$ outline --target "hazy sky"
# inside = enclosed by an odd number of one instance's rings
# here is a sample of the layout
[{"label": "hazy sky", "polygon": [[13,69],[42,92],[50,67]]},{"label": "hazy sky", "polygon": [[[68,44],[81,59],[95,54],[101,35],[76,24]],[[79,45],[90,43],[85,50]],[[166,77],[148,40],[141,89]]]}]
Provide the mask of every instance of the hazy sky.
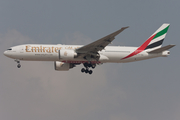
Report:
[{"label": "hazy sky", "polygon": [[[87,1],[83,0],[31,0],[27,1],[23,0],[0,0],[0,92],[0,119],[3,120],[180,120],[180,68],[179,39],[180,17],[179,13],[180,9],[180,0],[98,0],[91,0]],[[53,62],[21,62],[22,66],[21,69],[17,69],[15,61],[4,56],[3,53],[9,47],[21,44],[29,43],[52,44],[87,44],[107,35],[125,26],[131,26],[117,36],[112,45],[133,46],[139,46],[157,29],[164,23],[171,23],[170,27],[163,45],[176,44],[177,46],[171,49],[171,55],[164,58],[157,58],[149,60],[124,64],[106,64],[97,66],[92,75],[82,74],[80,71],[83,66],[81,65],[67,72],[58,72],[54,70]]]}]

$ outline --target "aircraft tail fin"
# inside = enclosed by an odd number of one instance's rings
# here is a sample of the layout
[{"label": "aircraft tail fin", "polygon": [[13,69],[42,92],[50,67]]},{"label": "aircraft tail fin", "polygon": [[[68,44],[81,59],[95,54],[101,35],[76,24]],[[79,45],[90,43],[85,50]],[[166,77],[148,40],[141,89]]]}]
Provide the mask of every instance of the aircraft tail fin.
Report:
[{"label": "aircraft tail fin", "polygon": [[125,59],[133,56],[145,50],[145,51],[150,53],[164,51],[171,48],[171,47],[175,47],[172,45],[166,46],[161,48],[163,42],[167,33],[168,29],[170,25],[171,24],[164,23],[161,27],[154,32],[144,43],[133,52],[127,56],[121,59]]},{"label": "aircraft tail fin", "polygon": [[146,42],[148,42],[148,43],[145,49],[143,50],[150,51],[154,50],[160,48],[161,48],[163,42],[167,33],[168,29],[170,25],[170,24],[165,23],[151,35]]},{"label": "aircraft tail fin", "polygon": [[176,45],[168,45],[160,48],[158,48],[149,52],[147,52],[151,54],[158,53],[162,53],[162,52],[170,49]]}]

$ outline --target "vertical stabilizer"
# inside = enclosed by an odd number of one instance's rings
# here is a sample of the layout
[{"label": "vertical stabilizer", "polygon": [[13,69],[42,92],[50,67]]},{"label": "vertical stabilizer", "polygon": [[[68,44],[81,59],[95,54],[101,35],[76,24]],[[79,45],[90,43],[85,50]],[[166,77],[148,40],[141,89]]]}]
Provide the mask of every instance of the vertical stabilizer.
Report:
[{"label": "vertical stabilizer", "polygon": [[163,42],[167,33],[168,29],[170,25],[171,24],[163,24],[159,29],[155,31],[156,32],[152,34],[140,47],[133,52],[127,56],[121,59],[125,59],[133,56],[138,54],[143,51],[146,50],[147,52],[155,50],[159,48],[161,48]]},{"label": "vertical stabilizer", "polygon": [[150,38],[153,36],[155,36],[153,38],[149,43],[145,49],[146,50],[150,51],[153,50],[157,49],[161,47],[167,33],[168,29],[170,25],[171,24],[164,23],[166,24],[164,24],[157,30],[156,31],[156,32],[151,35]]}]

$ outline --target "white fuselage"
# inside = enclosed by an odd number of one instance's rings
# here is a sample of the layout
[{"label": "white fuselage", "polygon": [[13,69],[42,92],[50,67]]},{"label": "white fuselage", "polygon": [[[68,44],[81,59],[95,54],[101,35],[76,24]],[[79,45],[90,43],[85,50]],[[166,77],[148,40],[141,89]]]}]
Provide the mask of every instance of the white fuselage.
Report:
[{"label": "white fuselage", "polygon": [[[74,50],[83,46],[79,45],[54,45],[36,44],[24,44],[26,45],[21,45],[12,47],[8,50],[4,52],[4,55],[13,59],[31,61],[62,61],[68,63],[83,63],[89,61],[83,58],[71,58],[61,59],[59,56],[59,50]],[[141,52],[131,57],[124,59],[123,58],[127,56],[136,50],[139,47],[131,47],[113,46],[107,46],[106,48],[101,51],[98,52],[100,56],[99,61],[93,60],[90,62],[101,63],[111,62],[114,63],[121,63],[130,62],[148,59],[152,58],[159,57],[167,56],[168,54],[163,53],[155,54],[149,54],[145,51],[141,51]]]}]

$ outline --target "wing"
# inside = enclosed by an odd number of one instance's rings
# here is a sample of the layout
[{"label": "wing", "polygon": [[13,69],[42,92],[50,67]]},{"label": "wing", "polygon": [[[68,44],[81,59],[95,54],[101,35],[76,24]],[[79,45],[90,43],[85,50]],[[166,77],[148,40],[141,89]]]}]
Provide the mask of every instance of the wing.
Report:
[{"label": "wing", "polygon": [[83,56],[86,56],[88,54],[94,55],[95,54],[99,51],[101,51],[103,49],[114,40],[116,35],[117,35],[127,28],[129,27],[122,27],[121,29],[116,31],[116,32],[110,34],[94,42],[87,45],[81,47],[77,49],[76,50],[77,53],[79,54],[83,54]]}]

